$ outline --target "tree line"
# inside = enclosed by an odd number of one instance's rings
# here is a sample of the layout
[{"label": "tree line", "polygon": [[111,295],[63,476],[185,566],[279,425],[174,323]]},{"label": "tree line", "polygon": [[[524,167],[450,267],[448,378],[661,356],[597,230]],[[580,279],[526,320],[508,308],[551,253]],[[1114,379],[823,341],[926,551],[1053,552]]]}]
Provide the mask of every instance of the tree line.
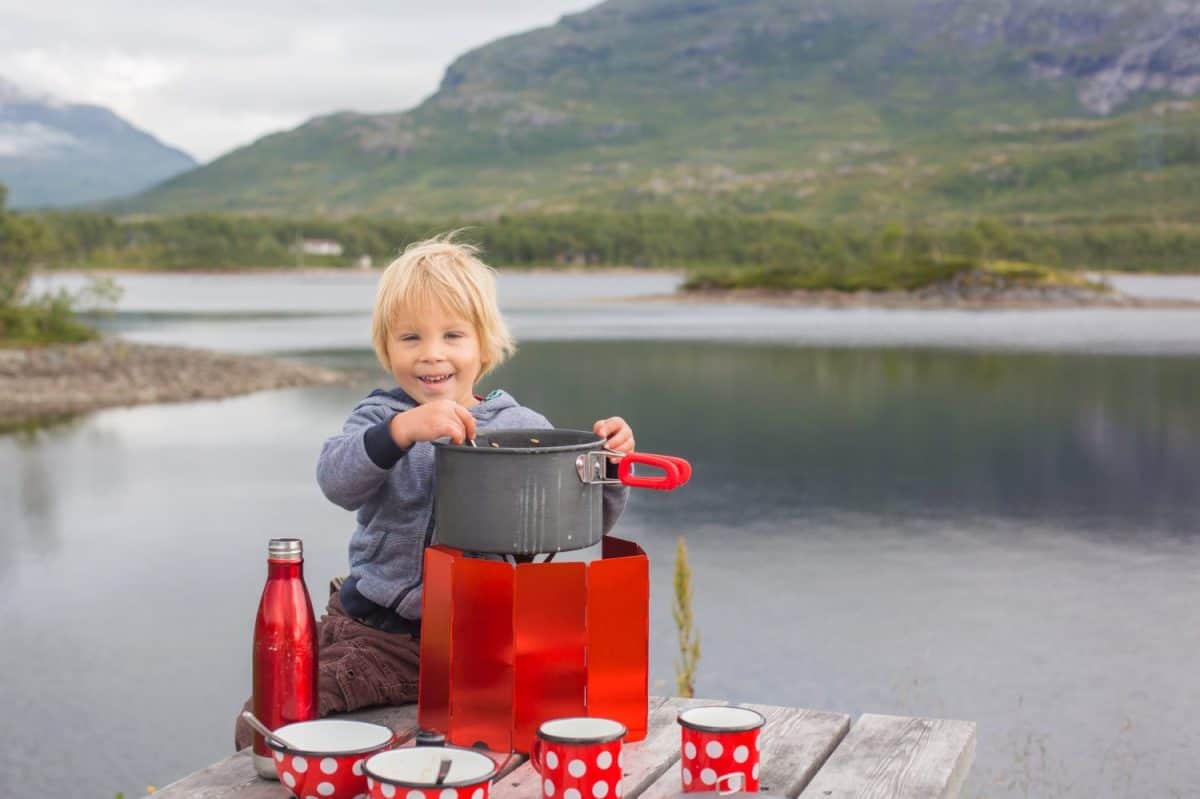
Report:
[{"label": "tree line", "polygon": [[[582,212],[510,214],[487,220],[356,217],[341,219],[308,219],[212,214],[123,219],[103,214],[79,212],[6,215],[6,241],[0,241],[0,259],[11,249],[26,263],[37,262],[49,268],[228,269],[322,265],[351,266],[368,257],[375,266],[389,261],[409,242],[461,228],[460,238],[480,245],[490,263],[502,267],[609,266],[746,269],[769,273],[873,270],[886,272],[902,264],[961,259],[1009,259],[1060,267],[1184,272],[1200,269],[1200,227],[1139,222],[1016,225],[994,219],[967,220],[956,224],[867,226],[819,223],[787,217],[727,214],[689,215],[678,212]],[[342,255],[306,255],[300,243],[307,239],[329,239],[341,245]]]}]

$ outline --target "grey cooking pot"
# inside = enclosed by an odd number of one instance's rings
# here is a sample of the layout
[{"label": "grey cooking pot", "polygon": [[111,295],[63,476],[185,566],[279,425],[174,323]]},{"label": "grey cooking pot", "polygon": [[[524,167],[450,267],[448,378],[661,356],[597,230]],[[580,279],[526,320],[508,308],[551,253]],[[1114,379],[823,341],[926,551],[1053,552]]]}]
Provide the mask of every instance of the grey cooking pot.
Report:
[{"label": "grey cooking pot", "polygon": [[[692,467],[682,458],[642,453],[624,455],[604,449],[604,441],[593,432],[564,429],[513,429],[479,433],[474,446],[451,444],[448,439],[436,440],[435,505],[438,543],[468,551],[520,555],[531,555],[583,548],[597,543],[602,537],[602,487],[610,483],[670,491],[689,480]],[[662,475],[634,475],[633,466],[639,463],[662,470]],[[616,478],[606,477],[609,456],[620,458]]]}]

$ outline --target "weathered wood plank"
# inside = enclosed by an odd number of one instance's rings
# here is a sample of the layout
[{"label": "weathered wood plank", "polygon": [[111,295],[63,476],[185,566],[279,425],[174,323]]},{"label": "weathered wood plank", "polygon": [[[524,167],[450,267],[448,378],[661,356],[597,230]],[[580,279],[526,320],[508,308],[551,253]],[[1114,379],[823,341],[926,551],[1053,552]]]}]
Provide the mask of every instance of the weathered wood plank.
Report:
[{"label": "weathered wood plank", "polygon": [[[760,739],[761,755],[760,791],[795,798],[846,734],[849,727],[849,715],[764,705],[744,705],[763,714],[767,720]],[[678,795],[682,791],[681,766],[679,759],[680,733],[677,725],[672,723],[670,740],[674,750],[674,759],[670,767],[638,799],[666,799]],[[726,704],[709,702],[701,704]]]},{"label": "weathered wood plank", "polygon": [[[292,793],[275,781],[259,779],[247,748],[211,766],[175,782],[157,791],[155,796],[166,799],[223,799],[234,797],[241,799],[286,799]],[[341,715],[335,717],[374,722],[388,726],[404,740],[412,739],[416,732],[416,704],[397,707],[378,707]]]},{"label": "weathered wood plank", "polygon": [[850,718],[848,714],[773,706],[748,704],[744,706],[762,713],[767,720],[760,742],[760,792],[793,798],[798,796],[850,730]]},{"label": "weathered wood plank", "polygon": [[377,723],[390,727],[403,741],[414,737],[418,728],[417,721],[417,704],[408,705],[375,707],[344,714],[333,714],[329,718],[340,718]]},{"label": "weathered wood plank", "polygon": [[629,745],[625,758],[622,785],[626,799],[637,799],[645,794],[650,787],[657,783],[672,766],[677,766],[680,755],[680,732],[676,720],[679,712],[691,707],[728,704],[722,700],[694,699],[672,697],[665,700],[651,713],[647,737],[643,741]]},{"label": "weathered wood plank", "polygon": [[951,799],[958,795],[974,758],[976,725],[971,722],[863,714],[801,795],[806,799]]},{"label": "weathered wood plank", "polygon": [[249,749],[245,749],[228,758],[158,790],[154,796],[169,799],[224,799],[235,796],[241,799],[285,799],[292,794],[277,782],[260,779],[254,768]]}]

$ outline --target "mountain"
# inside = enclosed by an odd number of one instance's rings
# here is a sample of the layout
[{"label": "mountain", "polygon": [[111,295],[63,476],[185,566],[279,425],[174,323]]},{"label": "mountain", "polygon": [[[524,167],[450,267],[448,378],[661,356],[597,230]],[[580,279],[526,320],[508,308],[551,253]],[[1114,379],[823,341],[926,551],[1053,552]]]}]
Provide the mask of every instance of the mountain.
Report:
[{"label": "mountain", "polygon": [[77,205],[136,192],[195,166],[197,162],[185,153],[165,145],[100,106],[63,103],[48,97],[27,93],[0,78],[0,182],[8,186],[10,205],[14,208]]},{"label": "mountain", "polygon": [[1200,4],[1181,0],[610,0],[552,26],[505,38],[465,54],[450,64],[436,93],[411,111],[385,114],[338,113],[264,138],[117,206],[148,211],[223,210],[305,213],[493,214],[509,210],[652,206],[688,209],[791,212],[825,217],[920,214],[1126,211],[1132,203],[1153,203],[1157,213],[1187,213],[1195,207],[1200,174],[1200,103],[1189,100],[1200,88]]}]

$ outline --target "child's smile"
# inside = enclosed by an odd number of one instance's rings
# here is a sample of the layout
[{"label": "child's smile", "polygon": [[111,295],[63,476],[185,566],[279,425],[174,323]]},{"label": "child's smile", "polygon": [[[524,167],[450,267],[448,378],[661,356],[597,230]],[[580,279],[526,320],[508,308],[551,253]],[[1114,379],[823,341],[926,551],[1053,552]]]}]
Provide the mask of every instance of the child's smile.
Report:
[{"label": "child's smile", "polygon": [[[462,402],[461,398],[451,395],[453,386],[457,373],[450,371],[433,374],[418,374],[416,378],[424,387],[431,397],[455,399]],[[424,403],[425,398],[409,392],[416,399]]]},{"label": "child's smile", "polygon": [[477,404],[473,391],[482,369],[479,338],[474,325],[454,312],[444,309],[429,309],[421,313],[410,313],[395,321],[389,331],[388,354],[390,369],[400,387],[420,404],[439,399],[450,399],[468,407]]}]

